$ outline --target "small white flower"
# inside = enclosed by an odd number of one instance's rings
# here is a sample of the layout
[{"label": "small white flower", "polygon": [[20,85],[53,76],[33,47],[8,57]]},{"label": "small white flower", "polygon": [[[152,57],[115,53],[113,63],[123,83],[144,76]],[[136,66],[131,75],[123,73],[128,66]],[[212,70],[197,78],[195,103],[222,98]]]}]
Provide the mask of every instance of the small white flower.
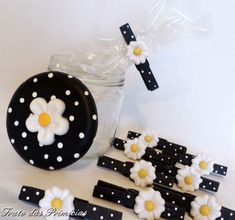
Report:
[{"label": "small white flower", "polygon": [[202,195],[204,196],[199,196],[195,198],[193,202],[191,204],[191,209],[190,214],[193,216],[194,220],[214,220],[220,217],[221,216],[221,212],[220,211],[222,207],[218,204],[214,197],[213,197],[206,195]]},{"label": "small white flower", "polygon": [[200,183],[202,183],[202,181],[200,173],[198,173],[198,171],[191,167],[187,166],[186,166],[182,169],[178,170],[178,172],[176,176],[176,178],[178,182],[178,186],[184,191],[194,191],[199,189]]},{"label": "small white flower", "polygon": [[192,160],[192,167],[193,167],[199,171],[201,175],[209,175],[212,171],[213,173],[214,167],[214,163],[211,158],[204,154],[200,154],[198,155],[194,158]]},{"label": "small white flower", "polygon": [[65,109],[65,105],[63,101],[59,99],[54,99],[47,103],[45,99],[38,97],[40,98],[35,98],[30,104],[30,110],[31,110],[33,114],[30,114],[25,123],[27,128],[30,132],[38,132],[37,138],[39,142],[39,144],[44,145],[50,145],[55,142],[54,141],[54,135],[63,135],[67,133],[69,129],[69,125],[68,120],[62,117],[62,115]]},{"label": "small white flower", "polygon": [[134,180],[134,181],[137,186],[144,187],[148,185],[152,185],[153,184],[153,180],[157,179],[156,178],[155,172],[155,168],[153,167],[151,162],[147,162],[143,160],[141,160],[135,162],[133,167],[130,170],[130,178]]},{"label": "small white flower", "polygon": [[135,160],[141,159],[141,157],[145,154],[146,146],[140,139],[136,138],[134,140],[130,140],[130,138],[124,145],[124,149],[125,147],[124,153],[128,159],[129,158]]},{"label": "small white flower", "polygon": [[131,41],[127,47],[127,55],[131,61],[132,61],[137,65],[145,63],[147,58],[149,55],[149,49],[144,42],[140,39],[136,40],[138,41]]},{"label": "small white flower", "polygon": [[146,146],[151,148],[157,146],[158,141],[159,143],[159,139],[158,137],[154,131],[146,130],[142,132],[140,137],[139,137],[146,145]]},{"label": "small white flower", "polygon": [[151,188],[149,188],[149,189],[145,191],[141,191],[137,197],[136,196],[134,210],[137,215],[138,213],[138,217],[142,219],[152,220],[160,218],[161,214],[165,211],[165,201],[161,196],[161,194],[157,191],[155,191]]},{"label": "small white flower", "polygon": [[[61,189],[57,187],[54,187],[50,190],[46,190],[45,192],[45,196],[39,201],[39,205],[43,214],[47,220],[68,220],[70,215],[74,210],[75,208],[73,203],[74,199],[74,198],[71,194],[70,196],[69,190],[65,189],[66,190],[61,190]],[[54,211],[52,215],[50,215],[48,214],[48,210],[55,210],[56,213],[62,213],[63,211],[63,216],[55,215],[54,216]]]}]

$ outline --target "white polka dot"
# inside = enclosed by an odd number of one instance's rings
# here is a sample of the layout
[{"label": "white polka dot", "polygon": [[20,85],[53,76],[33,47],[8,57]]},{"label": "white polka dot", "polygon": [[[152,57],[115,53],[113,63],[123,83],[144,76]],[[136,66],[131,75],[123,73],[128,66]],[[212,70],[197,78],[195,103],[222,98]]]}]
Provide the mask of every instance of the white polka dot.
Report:
[{"label": "white polka dot", "polygon": [[90,94],[88,93],[90,92],[86,91],[83,93],[87,96]]},{"label": "white polka dot", "polygon": [[37,96],[37,92],[33,92],[32,95],[32,97],[36,98]]},{"label": "white polka dot", "polygon": [[38,190],[36,193],[37,196],[40,194]]},{"label": "white polka dot", "polygon": [[103,198],[103,196],[104,195],[100,194],[100,198]]},{"label": "white polka dot", "polygon": [[47,155],[46,153],[44,156],[44,159],[48,159],[49,157],[48,153]]},{"label": "white polka dot", "polygon": [[182,196],[182,200],[185,200],[187,198],[183,197]]},{"label": "white polka dot", "polygon": [[68,96],[71,94],[70,90],[66,90],[65,94]]},{"label": "white polka dot", "polygon": [[102,216],[100,216],[100,219],[103,220],[105,218]]},{"label": "white polka dot", "polygon": [[57,98],[56,97],[55,95],[54,95],[52,95],[50,99],[52,100]]},{"label": "white polka dot", "polygon": [[26,138],[27,137],[27,133],[25,132],[23,132],[22,135],[23,138]]},{"label": "white polka dot", "polygon": [[14,124],[16,126],[20,125],[19,124],[19,121],[15,121]]},{"label": "white polka dot", "polygon": [[73,119],[75,119],[73,115],[72,114],[69,118],[69,119],[71,122],[75,120]]},{"label": "white polka dot", "polygon": [[24,188],[21,190],[24,192],[27,190]]},{"label": "white polka dot", "polygon": [[20,100],[20,103],[24,103],[25,101],[25,99],[24,98],[20,98],[19,102]]},{"label": "white polka dot", "polygon": [[134,35],[132,35],[131,38],[134,39]]},{"label": "white polka dot", "polygon": [[97,120],[97,115],[95,114],[92,116],[93,120]]},{"label": "white polka dot", "polygon": [[36,78],[34,78],[33,81],[35,83],[39,80]]},{"label": "white polka dot", "polygon": [[70,79],[74,77],[72,75],[68,75],[68,79],[69,77]]},{"label": "white polka dot", "polygon": [[116,202],[119,204],[122,202],[119,200]]},{"label": "white polka dot", "polygon": [[39,143],[39,146],[42,147],[43,147],[43,144]]},{"label": "white polka dot", "polygon": [[27,200],[29,200],[31,198],[27,196],[26,199]]},{"label": "white polka dot", "polygon": [[33,166],[34,162],[33,160],[29,160],[30,164],[32,164]]},{"label": "white polka dot", "polygon": [[79,104],[78,100],[77,102],[76,100],[74,103],[75,106],[78,106]]},{"label": "white polka dot", "polygon": [[24,150],[27,150],[29,148],[26,146],[24,146]]},{"label": "white polka dot", "polygon": [[127,195],[127,198],[130,199],[130,195]]},{"label": "white polka dot", "polygon": [[15,142],[15,140],[13,139],[11,139],[11,143],[14,144]]},{"label": "white polka dot", "polygon": [[126,34],[126,31],[123,31],[123,34]]},{"label": "white polka dot", "polygon": [[79,153],[75,153],[74,156],[74,158],[79,158],[80,156],[80,154]]},{"label": "white polka dot", "polygon": [[83,132],[80,132],[79,134],[79,138],[83,139],[85,136]]},{"label": "white polka dot", "polygon": [[8,113],[11,113],[12,112],[12,108],[10,106],[8,109]]},{"label": "white polka dot", "polygon": [[111,213],[110,216],[112,219],[114,216],[114,214]]},{"label": "white polka dot", "polygon": [[53,73],[49,73],[48,76],[48,78],[52,78],[53,77]]},{"label": "white polka dot", "polygon": [[97,210],[96,207],[93,207],[93,211],[96,211]]},{"label": "white polka dot", "polygon": [[57,145],[57,146],[59,149],[63,148],[63,143],[59,142]]},{"label": "white polka dot", "polygon": [[57,159],[58,162],[62,162],[62,160],[63,160],[61,156],[58,156]]},{"label": "white polka dot", "polygon": [[50,170],[54,170],[54,167],[50,166],[49,169]]}]

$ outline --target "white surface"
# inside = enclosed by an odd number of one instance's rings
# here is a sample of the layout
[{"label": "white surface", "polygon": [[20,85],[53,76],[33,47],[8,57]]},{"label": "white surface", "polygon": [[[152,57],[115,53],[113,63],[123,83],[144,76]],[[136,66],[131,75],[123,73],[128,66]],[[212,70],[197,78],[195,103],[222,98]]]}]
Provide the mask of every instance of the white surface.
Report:
[{"label": "white surface", "polygon": [[[117,136],[124,138],[128,129],[140,130],[147,127],[157,130],[160,136],[184,145],[188,146],[191,153],[207,152],[215,161],[229,166],[229,174],[225,179],[215,178],[221,182],[220,191],[217,196],[218,200],[225,206],[235,209],[234,189],[235,173],[235,68],[235,43],[234,10],[235,2],[231,0],[225,2],[208,0],[209,1],[201,1],[202,7],[209,12],[214,26],[212,35],[196,41],[172,45],[164,48],[156,54],[152,55],[150,59],[151,66],[159,82],[160,89],[153,93],[147,92],[137,72],[132,68],[129,72],[125,99]],[[143,19],[145,10],[155,1],[135,1],[85,0],[53,0],[49,1],[33,0],[0,0],[0,64],[1,68],[0,93],[1,106],[0,111],[0,135],[1,139],[0,158],[0,186],[9,192],[9,198],[16,198],[22,184],[45,188],[55,185],[68,188],[77,196],[124,212],[123,220],[137,219],[132,211],[110,203],[91,197],[92,190],[98,179],[106,180],[127,187],[133,187],[132,183],[122,176],[96,167],[96,161],[81,161],[61,171],[49,172],[33,168],[21,160],[10,145],[5,128],[5,119],[7,106],[14,91],[21,82],[34,74],[46,70],[51,54],[68,53],[78,47],[88,36],[120,36],[118,27],[128,21],[134,25]],[[17,204],[7,204],[27,209],[27,204],[17,202]],[[8,203],[0,199],[1,208]],[[121,158],[120,153],[115,151],[113,155]]]}]

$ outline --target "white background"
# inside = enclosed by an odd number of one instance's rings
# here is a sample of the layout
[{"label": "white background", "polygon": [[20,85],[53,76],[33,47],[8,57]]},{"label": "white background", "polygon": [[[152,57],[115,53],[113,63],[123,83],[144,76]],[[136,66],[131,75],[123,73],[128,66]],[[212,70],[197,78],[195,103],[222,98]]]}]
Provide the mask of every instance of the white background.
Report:
[{"label": "white background", "polygon": [[[158,90],[152,93],[148,92],[135,69],[131,68],[127,74],[126,94],[117,135],[124,138],[128,129],[140,130],[147,127],[158,131],[160,136],[189,147],[189,152],[194,153],[207,152],[216,162],[229,166],[229,175],[225,178],[214,178],[221,181],[221,187],[217,197],[221,204],[229,208],[235,209],[234,189],[235,173],[235,45],[235,15],[234,10],[235,4],[233,0],[224,1],[214,0],[201,1],[201,8],[194,9],[209,12],[213,29],[206,37],[198,38],[192,41],[173,43],[162,48],[151,56],[150,63],[160,86]],[[124,220],[137,219],[132,211],[113,204],[92,198],[91,194],[93,187],[98,179],[109,181],[112,174],[112,183],[132,187],[132,183],[120,175],[116,175],[96,167],[96,161],[82,161],[61,171],[49,172],[33,168],[21,160],[10,145],[5,128],[5,119],[7,107],[12,95],[19,84],[32,75],[46,70],[52,54],[64,54],[72,52],[90,37],[120,37],[118,27],[128,21],[133,25],[137,25],[144,17],[147,10],[152,4],[153,0],[138,1],[134,0],[83,0],[14,0],[0,0],[0,100],[1,104],[0,113],[0,188],[0,192],[7,192],[7,198],[0,195],[1,208],[7,204],[26,209],[28,206],[19,202],[13,204],[12,201],[17,201],[17,194],[23,184],[30,185],[44,189],[55,185],[68,188],[77,196],[124,212]],[[117,152],[111,152],[115,156],[121,158]]]}]

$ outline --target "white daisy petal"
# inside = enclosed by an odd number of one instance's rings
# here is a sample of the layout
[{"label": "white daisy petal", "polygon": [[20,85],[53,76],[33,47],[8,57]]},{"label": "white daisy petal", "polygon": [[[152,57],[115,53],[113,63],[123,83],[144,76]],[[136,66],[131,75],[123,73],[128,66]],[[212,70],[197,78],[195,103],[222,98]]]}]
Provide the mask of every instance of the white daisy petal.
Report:
[{"label": "white daisy petal", "polygon": [[50,144],[54,143],[54,134],[51,130],[50,128],[43,128],[39,130],[37,137],[40,144],[45,145],[52,145]]},{"label": "white daisy petal", "polygon": [[30,132],[35,132],[39,131],[39,130],[41,127],[38,122],[38,116],[36,115],[30,115],[27,119],[25,123],[25,124],[27,128]]},{"label": "white daisy petal", "polygon": [[56,114],[54,115],[62,115],[65,109],[65,104],[62,100],[58,99],[52,99],[48,104],[48,113],[52,114],[52,115]]},{"label": "white daisy petal", "polygon": [[55,117],[54,117],[52,122],[49,126],[53,133],[57,135],[63,135],[67,133],[69,129],[69,124],[68,120],[62,117],[58,116],[57,116]]},{"label": "white daisy petal", "polygon": [[39,98],[35,98],[30,104],[30,109],[33,113],[38,115],[43,112],[47,111],[47,103],[45,99],[43,98],[37,97]]}]

